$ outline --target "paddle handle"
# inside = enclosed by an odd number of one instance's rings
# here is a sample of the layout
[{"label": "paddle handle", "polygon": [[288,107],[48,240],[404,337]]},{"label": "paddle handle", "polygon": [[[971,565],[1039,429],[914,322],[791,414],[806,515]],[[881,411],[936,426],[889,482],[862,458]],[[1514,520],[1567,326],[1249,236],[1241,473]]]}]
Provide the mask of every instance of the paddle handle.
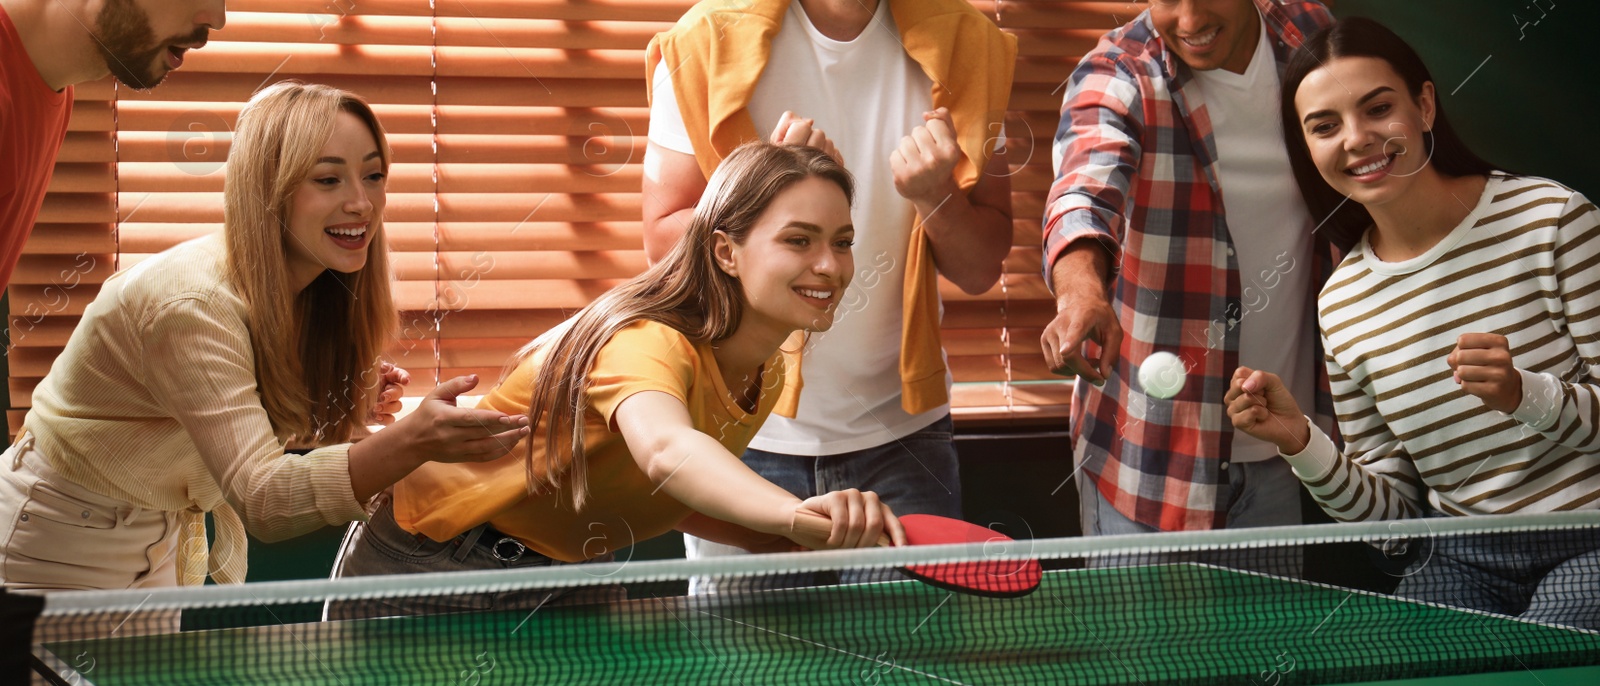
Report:
[{"label": "paddle handle", "polygon": [[[825,538],[832,532],[832,523],[829,518],[803,511],[797,511],[793,524],[795,531],[804,533],[818,537]],[[884,532],[879,538],[877,544],[881,547],[893,547],[892,539]]]}]

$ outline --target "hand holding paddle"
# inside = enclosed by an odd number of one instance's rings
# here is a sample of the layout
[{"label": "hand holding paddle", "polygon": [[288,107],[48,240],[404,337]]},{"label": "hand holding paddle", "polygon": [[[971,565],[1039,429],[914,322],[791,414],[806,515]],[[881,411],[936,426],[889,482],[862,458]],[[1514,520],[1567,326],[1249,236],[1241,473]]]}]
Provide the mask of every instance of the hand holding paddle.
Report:
[{"label": "hand holding paddle", "polygon": [[[1018,597],[1030,593],[1038,587],[1042,578],[1042,569],[1036,560],[998,559],[985,559],[967,562],[914,565],[899,568],[907,575],[934,586],[955,592],[988,597]],[[929,515],[912,514],[898,518],[898,524],[903,527],[904,545],[933,545],[959,543],[1010,544],[1012,539],[989,528],[954,519]],[[836,527],[834,522],[801,509],[796,512],[793,538],[826,536]],[[898,545],[888,535],[880,535],[877,539],[877,546],[888,547]]]},{"label": "hand holding paddle", "polygon": [[[883,504],[874,492],[855,489],[845,489],[824,494],[805,500],[795,511],[789,539],[810,549],[825,549],[867,547],[880,540],[889,541],[891,545],[905,543],[905,531],[888,506]],[[803,519],[808,526],[799,525]]]}]

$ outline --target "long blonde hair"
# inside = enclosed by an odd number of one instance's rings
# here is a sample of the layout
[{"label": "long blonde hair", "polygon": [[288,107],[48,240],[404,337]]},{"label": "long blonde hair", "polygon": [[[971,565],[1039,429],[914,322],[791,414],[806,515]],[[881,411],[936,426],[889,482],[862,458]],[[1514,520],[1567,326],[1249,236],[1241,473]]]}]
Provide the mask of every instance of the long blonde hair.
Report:
[{"label": "long blonde hair", "polygon": [[[819,177],[839,185],[849,202],[853,196],[852,176],[830,156],[814,148],[751,142],[739,147],[722,162],[709,180],[686,231],[666,258],[641,274],[602,295],[567,322],[524,347],[512,361],[513,367],[543,348],[549,351],[535,379],[528,415],[532,429],[526,457],[528,491],[560,487],[570,471],[574,508],[582,508],[588,491],[582,417],[587,407],[588,376],[600,349],[621,329],[641,319],[663,323],[697,342],[719,341],[735,333],[741,320],[745,300],[738,279],[719,269],[713,257],[713,232],[724,232],[736,245],[744,245],[755,222],[781,192],[806,178]],[[545,415],[545,469],[536,469],[533,440]]]},{"label": "long blonde hair", "polygon": [[393,157],[383,130],[370,106],[357,95],[324,85],[284,81],[258,91],[241,112],[228,159],[224,195],[229,282],[248,306],[247,321],[261,400],[278,437],[316,445],[344,442],[364,420],[377,389],[376,362],[399,323],[391,298],[389,267],[382,216],[372,217],[366,267],[350,275],[327,269],[293,299],[288,272],[288,213],[293,194],[307,178],[333,132],[338,113],[349,112],[364,122],[375,137],[386,173]]}]

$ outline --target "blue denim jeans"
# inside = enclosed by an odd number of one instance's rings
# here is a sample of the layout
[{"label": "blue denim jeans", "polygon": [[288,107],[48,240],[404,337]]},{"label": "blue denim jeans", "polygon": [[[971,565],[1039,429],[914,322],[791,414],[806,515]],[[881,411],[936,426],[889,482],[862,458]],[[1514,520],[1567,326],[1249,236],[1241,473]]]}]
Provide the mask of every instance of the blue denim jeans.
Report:
[{"label": "blue denim jeans", "polygon": [[[394,519],[392,504],[384,495],[379,504],[369,521],[352,523],[338,554],[332,574],[333,578],[364,576],[547,566],[565,564],[528,549],[510,561],[498,559],[490,546],[496,542],[483,539],[481,530],[470,531],[443,543],[403,530]],[[532,610],[538,607],[624,600],[621,588],[612,584],[561,590],[527,589],[506,592],[336,601],[326,603],[323,620],[342,620],[374,617],[502,610]],[[503,550],[510,554],[516,547],[508,545]]]},{"label": "blue denim jeans", "polygon": [[1564,531],[1544,531],[1433,537],[1422,542],[1418,558],[1410,564],[1395,594],[1400,597],[1518,617],[1529,620],[1600,631],[1600,530],[1585,529]]},{"label": "blue denim jeans", "polygon": [[[928,426],[891,443],[856,451],[819,457],[788,455],[752,449],[745,451],[743,461],[763,477],[802,499],[837,490],[852,488],[873,492],[897,514],[928,514],[956,518],[961,517],[961,495],[957,455],[953,441],[953,422],[948,414]],[[695,577],[690,580],[690,594],[697,594],[811,586],[834,581],[829,575],[797,574],[735,578]],[[696,558],[744,554],[745,550],[685,535],[686,556]],[[850,570],[837,575],[842,584],[901,578],[894,570]]]},{"label": "blue denim jeans", "polygon": [[[1227,520],[1229,528],[1239,528],[1298,525],[1302,523],[1300,500],[1301,484],[1286,461],[1278,458],[1259,462],[1230,463],[1225,471],[1227,482],[1218,494],[1228,502]],[[1090,566],[1099,567],[1196,562],[1296,578],[1302,575],[1303,550],[1296,548],[1260,548],[1152,555],[1099,557],[1090,559]],[[1119,512],[1101,497],[1092,478],[1080,471],[1076,476],[1080,497],[1080,514],[1085,536],[1156,533],[1158,529],[1133,521]]]}]

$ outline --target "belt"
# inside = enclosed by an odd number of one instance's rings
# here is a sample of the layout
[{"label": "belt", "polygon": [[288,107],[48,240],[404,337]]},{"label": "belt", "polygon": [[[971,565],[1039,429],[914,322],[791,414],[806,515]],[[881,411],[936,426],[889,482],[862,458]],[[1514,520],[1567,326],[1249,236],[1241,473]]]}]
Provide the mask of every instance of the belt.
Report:
[{"label": "belt", "polygon": [[528,547],[516,538],[499,531],[485,522],[464,533],[456,539],[459,549],[455,555],[458,561],[463,559],[474,546],[486,549],[497,561],[508,564],[517,562],[527,555],[542,558],[545,564],[549,564],[549,558],[536,552],[530,552]]}]

